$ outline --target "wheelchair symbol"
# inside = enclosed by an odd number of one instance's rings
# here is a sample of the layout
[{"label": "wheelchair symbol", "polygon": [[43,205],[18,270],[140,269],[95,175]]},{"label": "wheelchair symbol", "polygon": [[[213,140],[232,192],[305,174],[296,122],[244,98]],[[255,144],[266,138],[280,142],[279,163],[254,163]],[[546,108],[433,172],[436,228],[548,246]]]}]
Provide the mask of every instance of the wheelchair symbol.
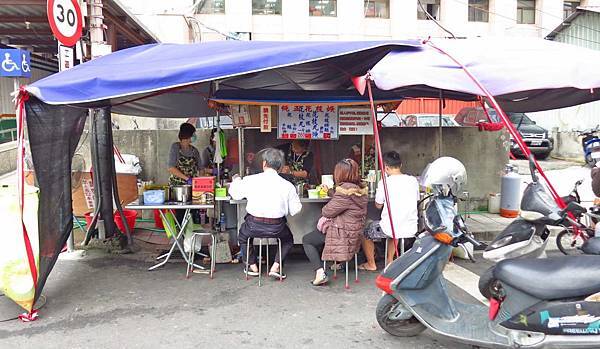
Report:
[{"label": "wheelchair symbol", "polygon": [[[11,58],[10,53],[5,53],[5,57],[1,64],[3,70],[7,72],[11,72],[16,70],[18,71],[20,70],[18,66]],[[25,61],[25,65],[29,72],[29,66]]]},{"label": "wheelchair symbol", "polygon": [[30,67],[28,63],[27,64],[26,55],[24,54],[22,54],[21,69],[24,73],[26,73],[30,72]]}]

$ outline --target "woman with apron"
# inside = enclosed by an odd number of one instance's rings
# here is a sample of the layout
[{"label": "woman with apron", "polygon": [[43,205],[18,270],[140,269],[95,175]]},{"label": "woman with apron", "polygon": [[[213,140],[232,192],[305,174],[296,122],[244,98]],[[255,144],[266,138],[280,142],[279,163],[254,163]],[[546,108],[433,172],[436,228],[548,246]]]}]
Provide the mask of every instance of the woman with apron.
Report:
[{"label": "woman with apron", "polygon": [[[179,142],[173,143],[170,149],[168,163],[168,169],[170,174],[169,183],[172,186],[189,184],[191,185],[193,177],[198,176],[199,168],[201,164],[199,151],[191,143],[196,130],[194,126],[188,123],[182,123],[180,127],[178,138]],[[183,210],[175,210],[175,214],[178,221],[182,223],[184,212]]]},{"label": "woman with apron", "polygon": [[286,160],[286,166],[282,169],[282,173],[291,175],[294,179],[294,183],[309,183],[314,160],[312,152],[308,151],[309,142],[304,140],[294,140],[292,143],[284,144],[278,147],[276,147],[284,152]]}]

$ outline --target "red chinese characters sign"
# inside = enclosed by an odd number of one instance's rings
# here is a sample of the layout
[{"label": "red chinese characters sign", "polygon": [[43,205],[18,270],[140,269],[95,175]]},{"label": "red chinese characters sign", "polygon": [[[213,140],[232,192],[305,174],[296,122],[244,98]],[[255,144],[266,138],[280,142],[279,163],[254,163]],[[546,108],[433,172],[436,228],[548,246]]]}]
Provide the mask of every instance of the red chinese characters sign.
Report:
[{"label": "red chinese characters sign", "polygon": [[323,140],[338,139],[339,134],[338,125],[338,108],[334,105],[313,105],[287,104],[278,106],[278,139],[319,139]]},{"label": "red chinese characters sign", "polygon": [[271,107],[269,106],[261,106],[260,109],[260,124],[261,132],[265,132],[266,133],[271,132]]}]

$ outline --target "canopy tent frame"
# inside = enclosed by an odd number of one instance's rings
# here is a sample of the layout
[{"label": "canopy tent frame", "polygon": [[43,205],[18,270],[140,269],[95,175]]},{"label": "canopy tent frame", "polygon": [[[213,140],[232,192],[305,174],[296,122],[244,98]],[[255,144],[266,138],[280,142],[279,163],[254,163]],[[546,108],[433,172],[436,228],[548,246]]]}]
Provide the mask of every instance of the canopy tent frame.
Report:
[{"label": "canopy tent frame", "polygon": [[[386,90],[377,77],[368,82],[370,95],[368,99],[349,91],[352,77],[368,71],[376,60],[378,66],[394,49],[408,57],[419,57],[428,45],[413,42],[345,43],[302,43],[228,42],[215,44],[200,44],[209,54],[211,62],[204,61],[193,67],[187,57],[178,57],[167,50],[174,45],[147,45],[117,52],[39,81],[23,89],[19,97],[22,105],[29,94],[39,98],[26,101],[28,111],[48,109],[63,112],[86,108],[103,108],[104,114],[110,118],[109,107],[115,112],[123,106],[130,106],[129,111],[141,111],[148,117],[166,109],[151,109],[159,102],[169,100],[171,108],[195,97],[195,102],[184,106],[204,110],[214,102],[238,101],[247,103],[266,104],[291,93],[299,93],[301,101],[328,101],[341,104],[358,103],[371,103],[374,132],[378,132],[375,108],[377,101],[400,100],[405,97],[418,96],[435,97],[440,95],[456,99],[475,100],[483,91],[498,109],[497,96],[475,80],[480,92],[449,88],[441,85],[419,82]],[[586,94],[585,90],[576,84],[562,88],[548,87],[540,84],[525,91],[515,90],[501,96],[503,102],[516,112],[523,105],[530,107],[537,97],[569,96],[567,103],[580,103],[600,99],[599,94]],[[162,64],[175,56],[183,62],[174,69],[163,68],[160,83],[173,80],[171,84],[149,89],[148,71],[142,66],[135,70],[137,61],[151,56],[157,60],[153,63]],[[113,193],[107,189],[111,183],[99,186],[101,206],[108,205],[112,201]],[[107,164],[97,163],[102,171],[96,179],[100,179],[115,166],[111,147],[110,156],[104,155]],[[303,91],[291,90],[282,77],[278,75],[278,69],[289,69],[294,87],[301,87]],[[111,71],[113,64],[122,62],[132,69],[126,78]],[[262,97],[254,87],[260,85],[261,79],[274,82]],[[205,84],[217,82],[231,86],[237,84],[238,89],[212,89]],[[112,135],[106,127],[99,127],[106,142],[102,147],[112,144]],[[44,272],[43,279],[47,277],[59,253],[55,252]],[[58,173],[44,173],[43,168],[38,173],[45,183]],[[65,224],[72,224],[72,215],[69,221],[52,221],[59,232]],[[319,86],[338,92],[323,97]],[[475,79],[459,60],[454,60],[470,78]],[[274,54],[291,51],[284,62]],[[503,111],[498,111],[509,130],[511,126]],[[190,53],[198,52],[199,45],[188,45]],[[212,76],[197,77],[200,71],[211,71]],[[255,50],[237,57],[243,47]],[[36,299],[41,292],[44,282],[40,282],[36,289]],[[421,59],[420,67],[435,69]],[[347,74],[331,68],[345,65],[349,68],[341,70]],[[336,72],[332,75],[325,74],[326,70],[322,65]],[[186,82],[182,81],[185,75],[195,75]],[[302,79],[302,73],[310,73],[310,79]],[[121,89],[119,93],[110,93],[109,88]],[[36,148],[32,155],[39,158],[40,150]],[[65,201],[60,208],[66,210],[70,204]],[[40,235],[49,229],[48,225],[40,229]],[[238,140],[244,141],[242,130],[238,135]],[[157,77],[155,68],[149,80]],[[505,74],[516,79],[528,78]],[[224,60],[215,59],[221,53]],[[381,151],[376,162],[381,163]],[[241,165],[243,161],[243,154],[239,154]],[[232,72],[234,64],[239,71]],[[69,156],[68,151],[60,156]],[[305,52],[309,48],[317,51]],[[175,47],[181,53],[182,47]],[[211,46],[218,49],[211,52]],[[215,71],[209,69],[211,63]],[[105,125],[107,120],[99,120]],[[39,133],[35,136],[47,137]],[[80,119],[68,121],[75,123]]]}]

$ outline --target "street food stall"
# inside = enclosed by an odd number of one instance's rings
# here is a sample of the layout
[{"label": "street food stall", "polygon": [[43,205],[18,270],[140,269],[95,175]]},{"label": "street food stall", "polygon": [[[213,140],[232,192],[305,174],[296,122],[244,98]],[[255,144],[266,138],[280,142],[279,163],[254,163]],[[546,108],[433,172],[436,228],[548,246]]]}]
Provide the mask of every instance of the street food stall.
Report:
[{"label": "street food stall", "polygon": [[[112,199],[121,211],[114,181],[112,146],[111,112],[148,117],[203,117],[215,115],[223,104],[279,105],[316,105],[370,105],[371,117],[376,113],[374,106],[413,97],[426,97],[471,100],[484,96],[499,110],[497,102],[512,111],[534,111],[575,105],[600,99],[600,53],[559,43],[511,38],[508,43],[488,39],[434,40],[436,44],[419,41],[369,42],[294,42],[226,41],[187,45],[145,45],[116,52],[43,79],[18,91],[19,165],[23,168],[24,127],[26,122],[37,184],[40,191],[38,216],[39,246],[30,244],[25,223],[21,232],[10,232],[24,237],[25,251],[21,258],[29,267],[32,284],[22,305],[33,319],[34,303],[38,299],[57,258],[72,229],[72,205],[70,187],[71,160],[88,115],[93,126],[94,172],[97,211],[102,215],[106,231],[115,234]],[[277,119],[278,134],[283,139],[290,124]],[[373,127],[376,144],[381,150],[377,128]],[[504,114],[500,113],[503,123],[514,133]],[[241,147],[246,136],[242,131],[239,136]],[[321,205],[319,201],[307,205]]]},{"label": "street food stall", "polygon": [[[303,236],[315,230],[318,220],[321,216],[321,209],[329,200],[325,192],[318,193],[321,185],[333,186],[332,172],[336,162],[350,156],[353,147],[360,147],[360,158],[356,159],[361,167],[365,184],[371,189],[369,211],[371,219],[379,219],[379,211],[373,206],[377,166],[377,160],[371,169],[367,164],[369,155],[365,155],[365,150],[373,145],[366,144],[366,136],[373,136],[373,125],[368,105],[341,106],[335,103],[283,103],[276,105],[262,105],[255,109],[232,104],[229,109],[233,111],[233,124],[236,128],[238,136],[238,155],[254,154],[267,147],[276,147],[298,139],[310,141],[309,151],[316,157],[308,181],[294,182],[302,204],[302,211],[293,217],[288,217],[288,224],[297,244],[301,242]],[[238,231],[246,216],[245,206],[246,200],[230,200],[229,204],[235,206],[235,209],[224,209],[228,213],[227,222],[235,222],[234,226]],[[259,158],[249,163],[246,156],[239,156],[239,173],[246,174],[258,172],[262,164]]]}]

